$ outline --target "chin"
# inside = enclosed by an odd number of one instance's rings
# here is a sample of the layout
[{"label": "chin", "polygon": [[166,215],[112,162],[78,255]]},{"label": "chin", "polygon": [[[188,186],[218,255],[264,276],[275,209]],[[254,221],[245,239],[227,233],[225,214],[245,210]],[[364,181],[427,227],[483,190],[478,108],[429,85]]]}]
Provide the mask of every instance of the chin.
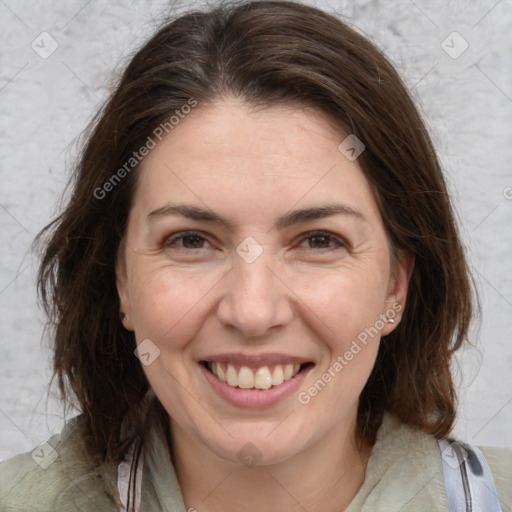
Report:
[{"label": "chin", "polygon": [[[239,429],[228,429],[232,437],[227,434],[221,439],[202,439],[203,443],[217,456],[232,463],[245,465],[247,467],[272,465],[283,462],[300,453],[306,440],[300,441],[293,436],[286,432],[278,433],[276,427],[277,423],[273,423],[271,428],[240,427]],[[277,431],[272,432],[273,428]]]}]

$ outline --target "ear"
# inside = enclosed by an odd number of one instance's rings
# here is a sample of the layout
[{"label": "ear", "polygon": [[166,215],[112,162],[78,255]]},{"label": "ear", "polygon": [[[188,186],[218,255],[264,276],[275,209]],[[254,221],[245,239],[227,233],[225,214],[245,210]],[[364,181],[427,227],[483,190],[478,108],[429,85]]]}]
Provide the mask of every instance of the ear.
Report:
[{"label": "ear", "polygon": [[409,284],[414,266],[414,256],[409,252],[405,250],[399,250],[392,267],[387,296],[386,298],[384,315],[389,318],[394,318],[394,323],[388,321],[382,330],[382,336],[385,336],[392,332],[400,322],[405,308]]},{"label": "ear", "polygon": [[126,329],[132,331],[134,330],[133,323],[133,318],[129,294],[125,253],[125,243],[123,238],[120,244],[116,260],[115,273],[116,271],[116,283],[120,306],[120,316],[124,313],[125,319],[121,318],[121,322]]}]

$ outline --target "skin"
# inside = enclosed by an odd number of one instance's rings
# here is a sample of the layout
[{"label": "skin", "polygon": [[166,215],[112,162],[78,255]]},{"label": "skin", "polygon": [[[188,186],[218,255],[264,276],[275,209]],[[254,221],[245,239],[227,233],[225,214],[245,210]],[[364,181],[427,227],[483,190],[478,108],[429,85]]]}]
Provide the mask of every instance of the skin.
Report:
[{"label": "skin", "polygon": [[[387,335],[400,323],[401,311],[396,312],[395,323],[387,323],[308,404],[299,403],[296,392],[266,409],[249,409],[231,405],[215,394],[196,363],[201,356],[226,352],[257,354],[277,352],[304,357],[315,364],[299,391],[308,390],[350,347],[353,340],[396,304],[404,306],[413,261],[402,253],[394,265],[382,219],[368,182],[356,160],[351,162],[337,148],[346,136],[321,113],[295,105],[254,110],[229,97],[194,109],[144,160],[117,266],[118,287],[125,328],[133,330],[138,344],[149,338],[161,352],[152,363],[143,368],[155,393],[169,414],[174,463],[187,508],[194,507],[199,511],[238,510],[260,511],[297,510],[332,512],[345,509],[363,483],[371,446],[357,446],[355,434],[358,399],[375,362],[381,335]],[[276,227],[276,219],[291,210],[319,206],[339,202],[360,212],[364,219],[344,213],[281,228]],[[210,209],[229,221],[229,225],[189,219],[178,215],[147,215],[170,203],[184,203]],[[247,263],[235,249],[248,236],[254,238],[264,251],[253,263]],[[237,452],[248,442],[256,446],[261,458],[255,466],[247,467],[238,459]],[[194,229],[207,240],[192,238],[173,240],[169,235]],[[311,238],[311,231],[329,231],[335,238]]]}]

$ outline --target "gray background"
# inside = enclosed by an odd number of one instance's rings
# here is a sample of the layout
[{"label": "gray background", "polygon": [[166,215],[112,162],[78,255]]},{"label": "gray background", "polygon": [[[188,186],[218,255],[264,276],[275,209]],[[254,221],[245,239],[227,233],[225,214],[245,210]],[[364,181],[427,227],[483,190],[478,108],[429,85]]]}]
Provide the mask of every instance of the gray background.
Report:
[{"label": "gray background", "polygon": [[[77,154],[76,138],[107,96],[112,82],[112,71],[122,69],[132,51],[152,32],[168,11],[182,8],[174,2],[101,0],[56,2],[46,1],[0,0],[0,364],[0,460],[30,449],[62,428],[63,418],[60,406],[46,390],[50,375],[50,355],[42,338],[44,321],[36,303],[35,278],[37,259],[28,252],[34,236],[58,212],[58,201],[68,179],[67,170]],[[456,434],[473,444],[512,446],[512,350],[509,337],[512,326],[512,240],[510,222],[512,215],[512,59],[512,0],[449,1],[363,0],[353,2],[337,1],[309,2],[341,15],[380,46],[399,69],[413,93],[435,141],[454,196],[464,240],[481,293],[483,316],[474,330],[475,348],[468,348],[458,356],[454,369],[461,396]],[[40,41],[44,30],[59,44],[53,53],[42,58],[31,45],[43,54],[51,49],[52,40]],[[463,47],[454,30],[466,40],[469,48],[457,58],[453,58]]]}]

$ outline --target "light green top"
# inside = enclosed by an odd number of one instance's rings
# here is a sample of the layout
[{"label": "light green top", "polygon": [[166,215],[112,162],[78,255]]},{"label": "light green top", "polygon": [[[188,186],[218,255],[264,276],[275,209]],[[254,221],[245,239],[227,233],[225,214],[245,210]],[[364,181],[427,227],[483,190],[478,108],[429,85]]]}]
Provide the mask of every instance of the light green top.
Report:
[{"label": "light green top", "polygon": [[[62,435],[53,436],[48,442],[55,452],[48,445],[34,452],[19,455],[0,464],[0,512],[56,512],[65,511],[98,512],[119,511],[120,503],[117,491],[117,467],[94,467],[87,461],[75,418],[62,430]],[[345,512],[396,512],[447,511],[447,501],[439,449],[434,438],[402,424],[392,415],[386,413],[369,460],[364,483]],[[161,511],[186,512],[181,493],[163,433],[154,428],[151,433],[151,446],[145,464],[142,488],[142,511]],[[504,512],[512,511],[512,449],[481,448],[491,468]]]}]

